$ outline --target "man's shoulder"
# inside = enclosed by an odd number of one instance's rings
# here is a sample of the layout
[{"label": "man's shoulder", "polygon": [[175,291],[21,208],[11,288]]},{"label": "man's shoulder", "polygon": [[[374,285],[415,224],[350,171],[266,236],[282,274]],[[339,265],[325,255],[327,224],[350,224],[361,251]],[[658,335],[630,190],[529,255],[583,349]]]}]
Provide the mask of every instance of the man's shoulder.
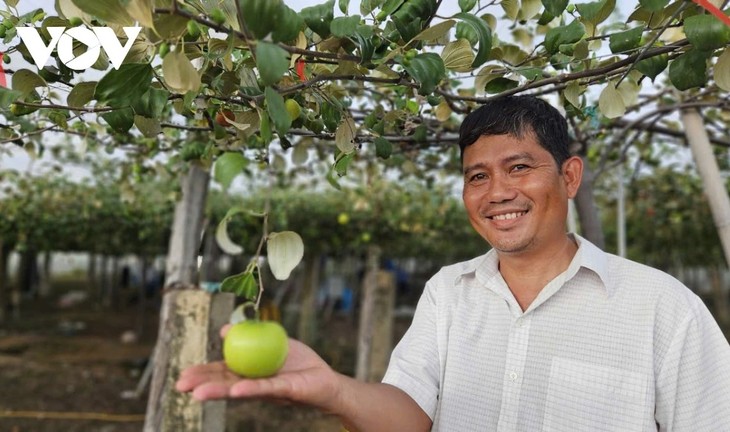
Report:
[{"label": "man's shoulder", "polygon": [[682,282],[669,273],[641,263],[614,255],[607,254],[608,274],[618,293],[629,296],[636,301],[643,299],[676,310],[680,309],[688,311],[696,309],[699,297]]}]

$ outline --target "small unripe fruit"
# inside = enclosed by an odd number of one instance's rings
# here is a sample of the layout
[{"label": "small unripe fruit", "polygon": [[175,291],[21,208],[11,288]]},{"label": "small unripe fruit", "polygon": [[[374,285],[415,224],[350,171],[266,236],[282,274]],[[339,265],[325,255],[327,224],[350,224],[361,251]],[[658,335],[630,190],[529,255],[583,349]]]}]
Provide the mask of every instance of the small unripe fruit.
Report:
[{"label": "small unripe fruit", "polygon": [[292,120],[295,120],[300,117],[301,113],[301,108],[299,104],[293,99],[287,99],[285,103],[285,106],[287,111],[289,115]]},{"label": "small unripe fruit", "polygon": [[187,31],[188,35],[192,38],[196,38],[200,36],[201,31],[200,28],[196,22],[192,20],[191,20],[187,22]]},{"label": "small unripe fruit", "polygon": [[210,16],[211,20],[220,25],[224,24],[226,20],[226,17],[224,13],[221,9],[215,9],[211,11]]},{"label": "small unripe fruit", "polygon": [[158,53],[161,58],[163,58],[168,54],[170,50],[170,45],[166,42],[162,42],[159,47],[158,49]]}]

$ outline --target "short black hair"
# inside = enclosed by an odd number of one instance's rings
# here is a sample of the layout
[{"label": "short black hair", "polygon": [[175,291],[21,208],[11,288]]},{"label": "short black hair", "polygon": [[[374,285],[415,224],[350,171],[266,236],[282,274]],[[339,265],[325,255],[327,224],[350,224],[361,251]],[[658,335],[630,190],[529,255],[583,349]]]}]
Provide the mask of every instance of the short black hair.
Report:
[{"label": "short black hair", "polygon": [[557,163],[558,168],[562,167],[563,162],[570,157],[569,145],[570,141],[566,119],[558,110],[543,100],[534,96],[526,95],[498,97],[485,103],[467,116],[461,124],[458,143],[460,148],[462,160],[465,148],[472,144],[482,136],[503,135],[508,134],[521,139],[525,134],[533,133],[539,144],[551,154]]}]

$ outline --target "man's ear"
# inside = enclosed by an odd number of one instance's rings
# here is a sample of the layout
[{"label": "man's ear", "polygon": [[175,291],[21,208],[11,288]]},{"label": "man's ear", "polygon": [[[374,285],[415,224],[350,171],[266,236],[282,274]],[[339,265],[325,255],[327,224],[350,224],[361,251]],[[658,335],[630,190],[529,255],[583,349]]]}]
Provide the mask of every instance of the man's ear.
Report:
[{"label": "man's ear", "polygon": [[568,198],[574,198],[581,183],[583,172],[583,160],[577,156],[572,156],[563,162],[562,169],[562,174],[565,182]]}]

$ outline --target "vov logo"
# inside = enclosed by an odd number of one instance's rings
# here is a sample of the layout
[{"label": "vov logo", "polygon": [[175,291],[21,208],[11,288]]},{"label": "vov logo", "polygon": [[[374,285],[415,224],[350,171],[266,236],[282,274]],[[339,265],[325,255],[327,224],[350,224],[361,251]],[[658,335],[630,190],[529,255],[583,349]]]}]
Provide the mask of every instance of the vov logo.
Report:
[{"label": "vov logo", "polygon": [[[106,27],[89,27],[79,26],[67,29],[63,27],[47,27],[51,39],[48,45],[44,43],[36,28],[19,26],[16,31],[25,44],[36,65],[40,69],[44,67],[53,50],[57,48],[59,60],[71,69],[79,71],[90,68],[97,60],[103,48],[112,65],[116,70],[120,67],[142,28],[138,27],[122,27],[128,39],[123,47],[112,28]],[[73,51],[74,40],[87,46],[86,52],[76,56]]]}]

